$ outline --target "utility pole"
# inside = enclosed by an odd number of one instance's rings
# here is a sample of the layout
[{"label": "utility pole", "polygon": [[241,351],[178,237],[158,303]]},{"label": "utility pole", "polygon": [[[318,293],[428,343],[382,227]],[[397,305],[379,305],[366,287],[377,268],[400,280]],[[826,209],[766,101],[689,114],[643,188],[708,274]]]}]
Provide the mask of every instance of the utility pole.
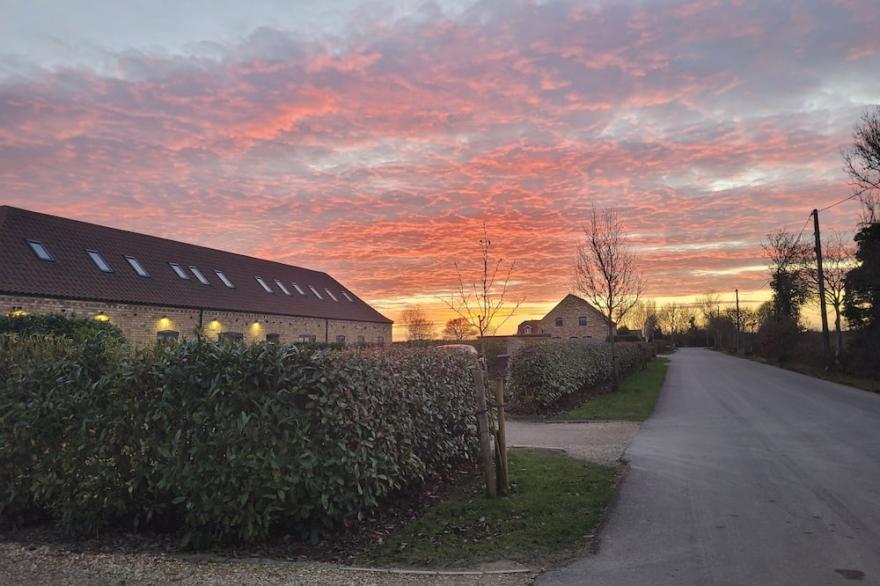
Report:
[{"label": "utility pole", "polygon": [[820,302],[820,311],[822,327],[823,341],[823,348],[826,362],[826,366],[831,365],[830,341],[826,305],[824,278],[819,221],[818,210],[814,209],[812,213],[814,221],[815,248],[818,276],[818,287]]},{"label": "utility pole", "polygon": [[738,355],[740,353],[741,343],[741,320],[740,313],[739,296],[738,287],[735,291],[736,297],[736,350]]}]

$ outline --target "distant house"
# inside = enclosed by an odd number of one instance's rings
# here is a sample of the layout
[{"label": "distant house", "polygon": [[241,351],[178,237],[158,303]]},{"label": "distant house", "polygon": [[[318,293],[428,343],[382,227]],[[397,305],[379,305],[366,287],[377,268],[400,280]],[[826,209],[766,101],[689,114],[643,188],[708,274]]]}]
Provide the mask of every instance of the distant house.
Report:
[{"label": "distant house", "polygon": [[608,335],[608,321],[598,310],[585,300],[573,294],[568,294],[546,315],[541,320],[528,320],[519,324],[516,335],[522,337],[529,336],[559,338],[572,338],[583,339],[598,342],[604,342]]},{"label": "distant house", "polygon": [[345,344],[390,344],[393,323],[326,273],[214,249],[0,205],[0,313],[75,313],[116,324],[130,341],[140,344],[158,340],[188,338],[199,332],[211,339],[234,339],[277,342],[333,342]]}]

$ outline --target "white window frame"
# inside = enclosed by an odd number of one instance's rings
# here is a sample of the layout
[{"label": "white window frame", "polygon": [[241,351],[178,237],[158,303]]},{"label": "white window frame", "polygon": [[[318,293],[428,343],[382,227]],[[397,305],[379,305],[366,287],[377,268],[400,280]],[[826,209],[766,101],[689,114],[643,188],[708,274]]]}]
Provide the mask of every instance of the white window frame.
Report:
[{"label": "white window frame", "polygon": [[150,273],[149,273],[138,259],[132,256],[124,255],[125,259],[138,276],[147,278],[150,277]]},{"label": "white window frame", "polygon": [[328,295],[334,302],[338,302],[338,298],[327,288],[325,287],[324,289],[325,291]]},{"label": "white window frame", "polygon": [[271,288],[262,277],[258,276],[254,276],[256,280],[266,292],[271,294],[275,292],[271,289]]},{"label": "white window frame", "polygon": [[354,299],[350,296],[348,292],[344,290],[342,290],[342,293],[345,298],[350,302],[354,303]]},{"label": "white window frame", "polygon": [[290,292],[281,281],[277,279],[273,279],[276,285],[284,294],[288,296],[292,294]]},{"label": "white window frame", "polygon": [[203,273],[195,266],[189,265],[189,269],[199,282],[203,285],[210,285],[210,283]]},{"label": "white window frame", "polygon": [[86,249],[86,253],[100,270],[105,273],[111,273],[114,271],[110,265],[99,251],[92,249]]},{"label": "white window frame", "polygon": [[183,267],[178,263],[172,262],[168,262],[168,264],[179,278],[183,280],[190,280],[190,278]]},{"label": "white window frame", "polygon": [[308,285],[308,287],[311,291],[319,300],[323,300],[323,298],[313,285]]},{"label": "white window frame", "polygon": [[27,242],[32,251],[39,260],[49,262],[54,262],[55,260],[54,256],[49,252],[47,247],[40,241],[36,240],[28,239]]},{"label": "white window frame", "polygon": [[299,294],[304,296],[307,295],[305,291],[295,282],[291,282],[292,285]]},{"label": "white window frame", "polygon": [[235,288],[235,286],[229,279],[224,272],[218,269],[215,269],[214,272],[224,285],[229,288]]}]

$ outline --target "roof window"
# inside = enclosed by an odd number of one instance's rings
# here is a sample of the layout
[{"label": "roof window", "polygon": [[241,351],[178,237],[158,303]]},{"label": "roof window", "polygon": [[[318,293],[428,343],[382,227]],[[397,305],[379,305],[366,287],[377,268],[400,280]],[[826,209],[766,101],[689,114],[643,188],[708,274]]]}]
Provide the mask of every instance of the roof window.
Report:
[{"label": "roof window", "polygon": [[274,281],[275,283],[278,287],[284,294],[289,296],[291,294],[290,292],[280,280],[275,279]]},{"label": "roof window", "polygon": [[261,277],[257,276],[255,278],[265,291],[269,293],[273,293],[273,291],[270,287]]},{"label": "roof window", "polygon": [[345,298],[350,302],[354,303],[354,301],[352,297],[344,290],[342,290],[342,293]]},{"label": "roof window", "polygon": [[183,268],[177,263],[169,262],[168,265],[172,268],[179,278],[186,280],[189,280],[190,278]]},{"label": "roof window", "polygon": [[27,241],[34,254],[41,260],[46,261],[55,261],[54,257],[50,254],[46,247],[40,241],[32,240]]},{"label": "roof window", "polygon": [[223,272],[219,270],[215,270],[214,272],[224,285],[230,288],[234,288],[234,285],[232,283]]},{"label": "roof window", "polygon": [[92,260],[99,269],[103,272],[108,273],[113,272],[113,270],[107,262],[99,252],[95,250],[86,250],[87,253]]},{"label": "roof window", "polygon": [[310,285],[308,286],[311,291],[319,300],[323,300],[323,298],[320,294],[315,288],[314,286]]},{"label": "roof window", "polygon": [[200,283],[204,285],[209,285],[210,283],[204,275],[197,267],[193,266],[189,266],[189,269]]},{"label": "roof window", "polygon": [[139,276],[144,277],[150,277],[150,275],[139,261],[134,257],[128,256],[124,256],[126,260],[132,268]]},{"label": "roof window", "polygon": [[292,283],[293,286],[297,292],[301,295],[305,296],[306,294],[306,292],[296,283]]},{"label": "roof window", "polygon": [[324,289],[328,295],[334,302],[338,302],[338,300],[336,296],[327,288]]}]

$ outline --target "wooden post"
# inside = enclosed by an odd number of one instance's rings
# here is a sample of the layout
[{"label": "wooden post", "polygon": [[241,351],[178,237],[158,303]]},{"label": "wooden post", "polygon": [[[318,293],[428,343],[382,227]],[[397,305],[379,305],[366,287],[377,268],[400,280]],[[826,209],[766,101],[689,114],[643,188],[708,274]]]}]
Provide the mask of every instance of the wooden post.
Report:
[{"label": "wooden post", "polygon": [[491,450],[486,395],[486,387],[485,372],[478,362],[472,369],[475,386],[477,411],[476,411],[480,440],[480,446],[482,465],[486,486],[486,496],[494,499],[497,495],[495,474]]},{"label": "wooden post", "polygon": [[508,462],[506,446],[505,415],[504,390],[504,379],[495,381],[495,394],[498,416],[498,427],[496,440],[498,463],[498,475],[497,480],[498,492],[503,495],[507,494],[509,481],[508,468]]}]

